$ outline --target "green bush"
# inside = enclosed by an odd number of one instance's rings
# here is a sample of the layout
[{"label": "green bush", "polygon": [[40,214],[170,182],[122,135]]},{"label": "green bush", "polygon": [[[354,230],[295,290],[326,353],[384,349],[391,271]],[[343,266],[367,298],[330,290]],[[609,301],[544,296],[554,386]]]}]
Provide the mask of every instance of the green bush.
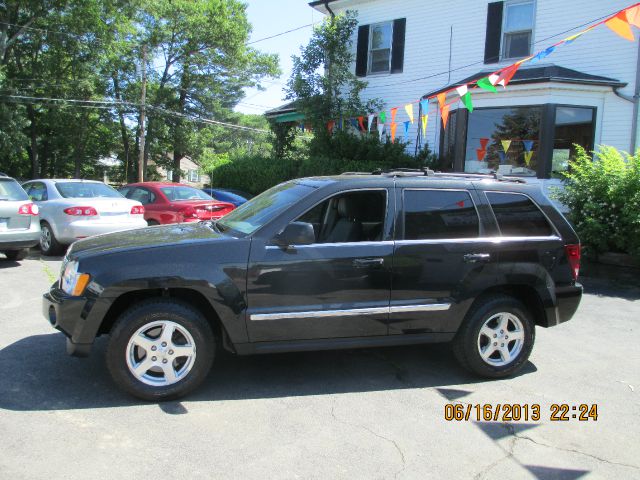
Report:
[{"label": "green bush", "polygon": [[235,188],[249,193],[256,194],[286,180],[296,177],[295,173],[297,170],[294,159],[279,159],[274,157],[256,155],[232,158],[229,162],[218,165],[210,172],[211,185],[229,188]]},{"label": "green bush", "polygon": [[640,258],[640,149],[633,156],[619,151],[612,147],[602,146],[593,158],[583,149],[577,146],[577,154],[571,165],[571,171],[565,174],[565,189],[557,196],[570,210],[570,215],[583,244],[596,252],[614,251],[630,253]]}]

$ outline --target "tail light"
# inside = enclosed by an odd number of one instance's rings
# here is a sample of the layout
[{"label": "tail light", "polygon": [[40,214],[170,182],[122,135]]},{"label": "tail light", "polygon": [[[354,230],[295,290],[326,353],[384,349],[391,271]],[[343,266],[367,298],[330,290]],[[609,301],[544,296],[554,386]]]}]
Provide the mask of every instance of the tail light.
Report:
[{"label": "tail light", "polygon": [[568,245],[565,245],[565,252],[572,274],[574,280],[578,280],[577,279],[579,273],[581,254],[581,244],[572,244]]},{"label": "tail light", "polygon": [[18,210],[18,214],[23,215],[34,215],[32,216],[38,215],[39,211],[39,210],[38,206],[32,203],[27,203],[29,204],[24,204],[19,207]]},{"label": "tail light", "polygon": [[192,206],[191,208],[190,206],[185,208],[180,212],[185,219],[190,218],[197,218],[198,216],[196,211]]},{"label": "tail light", "polygon": [[131,209],[130,214],[133,215],[142,215],[145,213],[145,209],[144,206],[140,205],[141,206],[133,206]]},{"label": "tail light", "polygon": [[98,214],[95,208],[87,206],[80,206],[76,207],[71,207],[64,209],[64,213],[68,215],[75,216],[97,216]]}]

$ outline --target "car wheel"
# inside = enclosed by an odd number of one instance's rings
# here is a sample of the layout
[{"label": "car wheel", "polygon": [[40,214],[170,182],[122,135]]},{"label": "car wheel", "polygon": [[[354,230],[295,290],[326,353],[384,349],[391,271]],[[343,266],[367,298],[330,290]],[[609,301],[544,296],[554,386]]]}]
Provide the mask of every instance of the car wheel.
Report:
[{"label": "car wheel", "polygon": [[17,261],[18,261],[22,260],[26,258],[29,252],[29,249],[21,249],[23,250],[18,250],[8,251],[4,252],[8,260]]},{"label": "car wheel", "polygon": [[151,219],[147,220],[148,227],[149,226],[154,226],[159,225],[159,222],[158,222],[154,220]]},{"label": "car wheel", "polygon": [[43,254],[47,256],[51,256],[58,255],[62,251],[63,247],[57,240],[50,225],[45,221],[41,222],[41,226],[40,247]]},{"label": "car wheel", "polygon": [[481,300],[468,314],[453,342],[454,353],[460,364],[467,369],[479,375],[490,378],[500,378],[514,374],[522,368],[528,359],[533,347],[535,338],[535,327],[530,314],[522,303],[512,297],[505,295],[496,295]]},{"label": "car wheel", "polygon": [[173,399],[186,395],[200,385],[205,379],[212,365],[215,353],[215,339],[210,325],[200,312],[183,302],[169,299],[155,299],[141,302],[127,310],[118,318],[111,332],[106,355],[107,365],[112,378],[119,387],[129,393],[144,400],[160,401]]}]

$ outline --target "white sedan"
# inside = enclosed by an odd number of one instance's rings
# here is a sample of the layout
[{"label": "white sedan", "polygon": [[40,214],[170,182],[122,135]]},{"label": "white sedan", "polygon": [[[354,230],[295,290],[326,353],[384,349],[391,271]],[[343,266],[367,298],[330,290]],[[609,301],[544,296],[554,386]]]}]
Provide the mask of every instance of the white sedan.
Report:
[{"label": "white sedan", "polygon": [[54,255],[62,253],[64,247],[79,239],[95,235],[147,226],[144,216],[144,208],[140,202],[127,199],[110,186],[98,181],[71,179],[40,179],[25,182],[22,186],[40,211],[41,232],[40,247],[44,255]]}]

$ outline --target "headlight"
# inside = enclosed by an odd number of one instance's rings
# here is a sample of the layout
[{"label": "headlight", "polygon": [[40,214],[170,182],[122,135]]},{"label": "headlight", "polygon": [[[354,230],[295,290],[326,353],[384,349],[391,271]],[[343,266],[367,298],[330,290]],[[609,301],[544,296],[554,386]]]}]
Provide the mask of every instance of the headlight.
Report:
[{"label": "headlight", "polygon": [[72,296],[78,296],[82,294],[90,280],[90,275],[83,273],[78,273],[78,261],[70,261],[65,265],[61,280],[61,287],[64,292]]}]

